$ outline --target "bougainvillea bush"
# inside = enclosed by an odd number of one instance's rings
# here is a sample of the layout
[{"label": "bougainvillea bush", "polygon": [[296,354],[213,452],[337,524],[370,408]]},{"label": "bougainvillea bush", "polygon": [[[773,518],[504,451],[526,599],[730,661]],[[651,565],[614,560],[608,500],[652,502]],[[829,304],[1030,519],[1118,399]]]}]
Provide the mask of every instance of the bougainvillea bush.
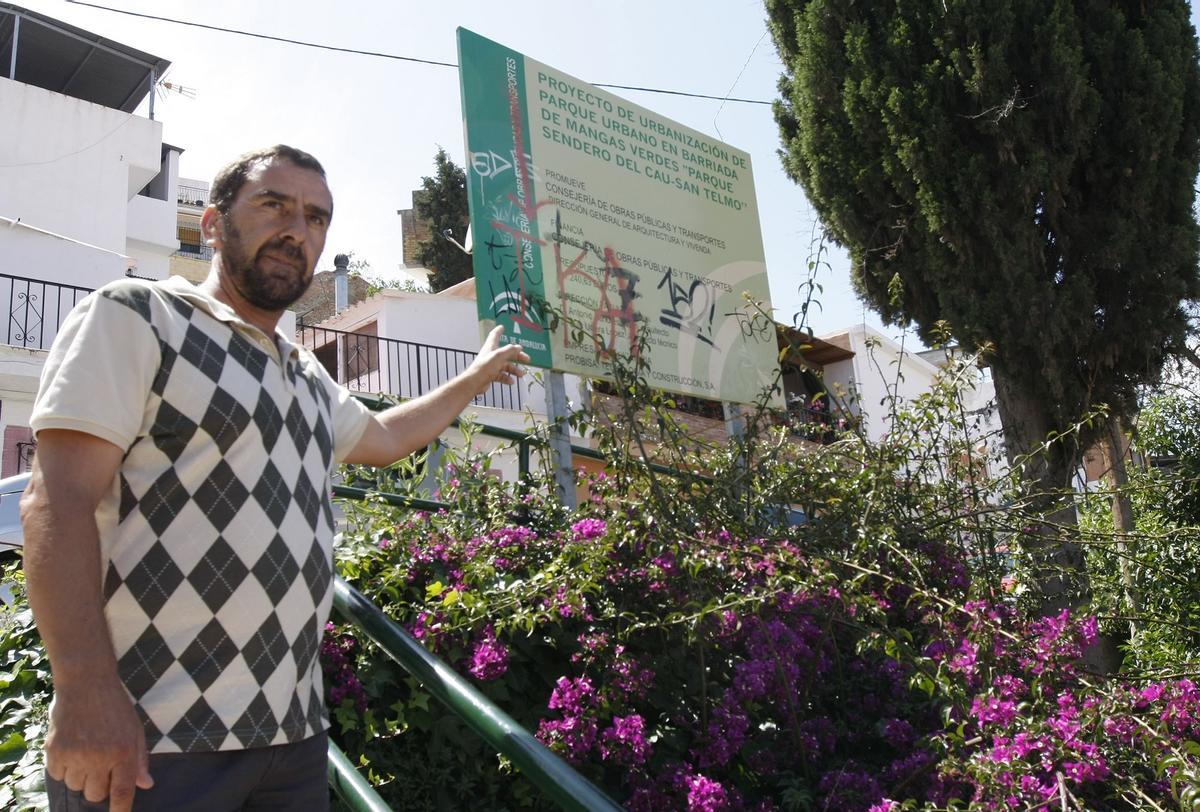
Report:
[{"label": "bougainvillea bush", "polygon": [[[954,392],[946,388],[895,414],[890,439],[874,446],[851,434],[796,455],[786,427],[750,426],[746,437],[722,449],[686,444],[651,397],[599,434],[609,471],[588,481],[589,498],[572,514],[559,507],[543,478],[505,485],[489,475],[486,455],[456,455],[438,494],[450,507],[436,512],[408,512],[373,503],[349,507],[353,528],[340,547],[339,571],[560,755],[630,810],[688,810],[1115,809],[1193,808],[1200,744],[1200,690],[1188,677],[1143,681],[1087,673],[1082,655],[1096,638],[1096,619],[1082,612],[1038,615],[1007,596],[996,550],[1029,518],[983,506],[982,484],[953,471],[973,438],[944,431]],[[336,736],[393,804],[408,809],[545,807],[540,794],[350,628],[337,627],[325,645]],[[686,457],[691,475],[650,469],[638,426],[653,426],[655,458]],[[795,522],[780,505],[801,509],[808,520]]]},{"label": "bougainvillea bush", "polygon": [[[633,383],[621,384],[623,411],[590,429],[606,461],[606,474],[592,477],[577,511],[562,508],[544,470],[512,483],[491,476],[492,461],[481,451],[450,452],[436,495],[448,507],[426,512],[390,507],[379,498],[345,504],[348,526],[336,551],[338,572],[568,762],[631,810],[821,810],[851,812],[939,809],[1200,810],[1200,687],[1174,642],[1144,671],[1090,674],[1084,656],[1107,621],[1087,610],[1042,612],[1012,575],[1021,533],[1036,522],[969,461],[980,440],[949,383],[893,412],[886,440],[870,444],[851,430],[833,437],[826,427],[800,452],[806,429],[751,413],[744,436],[726,445],[707,447],[671,419],[671,402]],[[542,794],[351,626],[330,625],[321,652],[335,739],[396,810],[549,809]],[[13,567],[7,568],[16,598],[0,617],[0,806],[22,809],[37,803],[49,673]],[[347,471],[395,489],[420,478],[412,462],[386,473]],[[476,449],[478,437],[468,430],[462,447]],[[1088,533],[1111,549],[1101,527]],[[1099,592],[1096,607],[1114,605]]]}]

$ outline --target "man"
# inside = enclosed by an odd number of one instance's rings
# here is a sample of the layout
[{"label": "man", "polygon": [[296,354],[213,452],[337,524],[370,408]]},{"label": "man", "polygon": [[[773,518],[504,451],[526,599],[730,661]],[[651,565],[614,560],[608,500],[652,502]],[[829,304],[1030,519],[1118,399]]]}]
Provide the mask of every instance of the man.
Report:
[{"label": "man", "polygon": [[46,745],[47,784],[53,809],[325,809],[326,718],[317,649],[331,603],[331,472],[337,461],[384,466],[428,444],[492,382],[514,383],[528,357],[516,346],[501,346],[501,328],[494,329],[470,368],[432,393],[374,415],[331,380],[312,355],[275,330],[282,311],[308,288],[334,209],[322,167],[311,155],[281,145],[244,156],[217,174],[200,228],[215,254],[207,280],[195,288],[178,278],[157,284],[125,279],[108,285],[76,306],[50,352],[31,420],[39,445],[30,485],[22,501],[29,599],[51,662],[55,691]]}]

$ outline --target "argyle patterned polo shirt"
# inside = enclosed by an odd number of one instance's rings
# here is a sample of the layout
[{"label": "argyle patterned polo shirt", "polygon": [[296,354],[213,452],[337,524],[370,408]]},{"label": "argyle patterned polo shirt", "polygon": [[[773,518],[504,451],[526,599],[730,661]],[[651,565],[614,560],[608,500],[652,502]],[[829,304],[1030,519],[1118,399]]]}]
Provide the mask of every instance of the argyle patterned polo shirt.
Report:
[{"label": "argyle patterned polo shirt", "polygon": [[144,725],[151,753],[233,750],[301,741],[328,727],[317,651],[331,605],[331,469],[359,442],[369,412],[331,379],[312,354],[278,334],[271,338],[240,319],[232,310],[177,278],[164,283],[118,280],[86,298],[70,313],[48,357],[31,421],[34,430],[73,429],[106,439],[127,452],[116,479],[95,513],[100,535],[104,607],[122,678]]}]

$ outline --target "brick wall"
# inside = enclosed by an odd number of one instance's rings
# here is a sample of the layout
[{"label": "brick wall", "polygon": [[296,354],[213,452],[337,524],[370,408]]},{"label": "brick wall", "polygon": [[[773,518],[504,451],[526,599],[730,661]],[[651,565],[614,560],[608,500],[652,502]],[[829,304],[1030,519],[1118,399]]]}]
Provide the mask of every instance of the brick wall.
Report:
[{"label": "brick wall", "polygon": [[[331,270],[316,273],[308,290],[291,308],[297,314],[297,324],[302,318],[305,325],[315,325],[334,315],[335,295],[335,274]],[[348,278],[348,305],[352,305],[364,300],[368,295],[370,284],[361,277],[351,274]]]},{"label": "brick wall", "polygon": [[424,190],[413,190],[412,195],[415,207],[398,211],[401,219],[402,237],[403,261],[406,266],[413,267],[419,267],[423,264],[416,258],[417,242],[422,241],[428,241],[432,235],[431,229],[427,221],[416,217],[415,204],[419,197],[424,194]]}]

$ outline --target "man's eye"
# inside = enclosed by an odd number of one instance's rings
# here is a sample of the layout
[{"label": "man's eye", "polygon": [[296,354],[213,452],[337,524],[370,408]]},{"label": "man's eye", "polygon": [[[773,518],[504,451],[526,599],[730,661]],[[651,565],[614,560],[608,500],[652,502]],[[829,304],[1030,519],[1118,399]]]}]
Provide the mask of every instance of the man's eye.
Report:
[{"label": "man's eye", "polygon": [[309,223],[313,226],[322,228],[326,226],[326,221],[324,217],[320,215],[309,215]]}]

